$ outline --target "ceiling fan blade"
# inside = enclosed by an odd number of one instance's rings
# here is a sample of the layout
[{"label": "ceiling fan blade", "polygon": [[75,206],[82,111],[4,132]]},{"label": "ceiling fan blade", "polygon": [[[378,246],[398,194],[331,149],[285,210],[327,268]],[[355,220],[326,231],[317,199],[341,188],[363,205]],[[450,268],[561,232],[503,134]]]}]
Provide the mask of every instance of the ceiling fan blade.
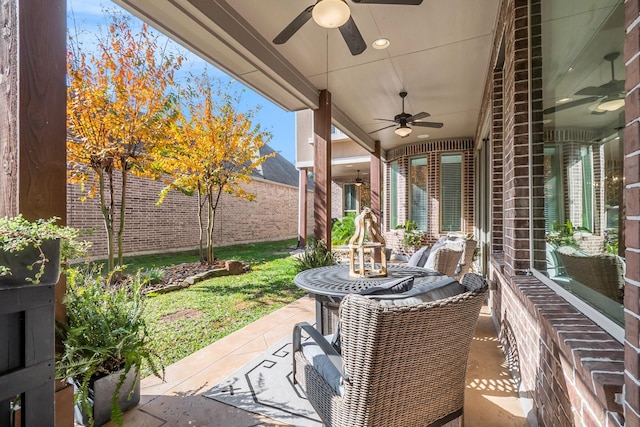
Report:
[{"label": "ceiling fan blade", "polygon": [[351,0],[355,3],[368,4],[378,4],[399,5],[420,5],[423,0]]},{"label": "ceiling fan blade", "polygon": [[312,18],[312,10],[315,5],[311,5],[302,12],[295,18],[274,38],[273,43],[276,44],[282,44],[289,40],[304,24]]},{"label": "ceiling fan blade", "polygon": [[609,94],[611,91],[607,86],[606,84],[598,87],[590,86],[581,89],[577,92],[574,94],[578,95],[601,96],[605,96]]},{"label": "ceiling fan blade", "polygon": [[396,123],[396,120],[390,119],[374,118],[374,120],[377,120],[391,122]]},{"label": "ceiling fan blade", "polygon": [[370,134],[375,133],[379,131],[393,127],[397,126],[395,125],[397,124],[391,124],[393,125],[389,125],[379,129],[369,132],[367,133]]},{"label": "ceiling fan blade", "polygon": [[408,123],[409,122],[416,121],[430,116],[430,114],[426,112],[420,112],[411,116],[406,119]]},{"label": "ceiling fan blade", "polygon": [[340,32],[342,35],[353,56],[358,55],[363,52],[366,48],[366,44],[351,15],[346,23],[339,27]]},{"label": "ceiling fan blade", "polygon": [[441,128],[443,127],[443,123],[437,122],[412,122],[414,123],[410,123],[414,126],[424,127],[437,128]]},{"label": "ceiling fan blade", "polygon": [[586,104],[596,101],[602,97],[598,96],[592,96],[590,97],[576,100],[561,104],[556,105],[543,110],[543,114],[548,114],[553,113],[567,109]]}]

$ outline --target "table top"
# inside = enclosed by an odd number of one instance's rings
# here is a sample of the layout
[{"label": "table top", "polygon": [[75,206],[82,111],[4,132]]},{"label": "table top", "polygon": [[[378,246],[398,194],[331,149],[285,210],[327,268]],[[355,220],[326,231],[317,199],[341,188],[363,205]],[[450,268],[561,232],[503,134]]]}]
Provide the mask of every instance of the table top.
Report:
[{"label": "table top", "polygon": [[349,275],[349,265],[343,264],[330,266],[320,267],[311,269],[300,272],[294,277],[294,282],[297,286],[314,294],[330,296],[342,296],[352,293],[357,293],[364,289],[380,285],[391,280],[398,279],[403,277],[414,276],[414,287],[428,284],[446,277],[441,273],[436,271],[418,267],[413,267],[401,264],[392,264],[387,266],[387,277],[375,277],[369,278],[353,277]]}]

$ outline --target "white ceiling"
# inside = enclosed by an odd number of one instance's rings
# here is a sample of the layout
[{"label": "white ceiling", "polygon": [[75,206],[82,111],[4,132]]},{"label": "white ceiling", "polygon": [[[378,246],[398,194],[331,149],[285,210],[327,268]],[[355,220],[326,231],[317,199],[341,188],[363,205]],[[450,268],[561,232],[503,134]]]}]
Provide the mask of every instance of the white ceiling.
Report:
[{"label": "white ceiling", "polygon": [[[486,81],[500,0],[426,0],[419,6],[359,4],[347,0],[352,15],[368,47],[358,56],[351,55],[338,29],[323,29],[310,19],[285,45],[274,45],[271,41],[289,22],[315,0],[114,0],[119,4],[185,46],[287,110],[292,111],[317,107],[319,89],[327,89],[332,93],[334,125],[371,151],[375,140],[380,140],[383,150],[417,141],[417,136],[427,132],[431,138],[472,137],[477,127],[484,86]],[[427,121],[444,122],[444,128],[415,128],[409,137],[401,139],[395,135],[392,128],[369,135],[371,131],[384,127],[385,123],[374,118],[392,118],[401,111],[401,100],[398,94],[402,89],[408,92],[404,110],[413,114],[424,111],[431,114]],[[392,42],[387,50],[374,50],[370,44],[378,37],[387,37]]]}]

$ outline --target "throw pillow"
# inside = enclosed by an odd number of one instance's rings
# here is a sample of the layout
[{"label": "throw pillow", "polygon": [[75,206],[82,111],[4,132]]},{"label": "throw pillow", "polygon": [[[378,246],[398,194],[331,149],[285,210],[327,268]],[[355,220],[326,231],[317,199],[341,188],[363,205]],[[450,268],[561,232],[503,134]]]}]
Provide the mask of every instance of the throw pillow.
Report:
[{"label": "throw pillow", "polygon": [[[410,290],[413,288],[414,280],[414,276],[408,276],[386,282],[377,286],[365,289],[358,293],[362,295],[385,295],[402,293]],[[331,340],[330,343],[339,354],[341,353],[340,334],[340,325],[338,324]]]},{"label": "throw pillow", "polygon": [[408,266],[417,267],[422,267],[424,266],[429,255],[429,246],[424,246],[418,250],[412,255],[407,263]]},{"label": "throw pillow", "polygon": [[378,300],[379,304],[387,306],[393,305],[398,306],[410,305],[434,301],[466,292],[466,290],[459,282],[452,278],[448,277],[427,285],[412,289],[406,293],[395,295],[368,296],[370,298]]}]

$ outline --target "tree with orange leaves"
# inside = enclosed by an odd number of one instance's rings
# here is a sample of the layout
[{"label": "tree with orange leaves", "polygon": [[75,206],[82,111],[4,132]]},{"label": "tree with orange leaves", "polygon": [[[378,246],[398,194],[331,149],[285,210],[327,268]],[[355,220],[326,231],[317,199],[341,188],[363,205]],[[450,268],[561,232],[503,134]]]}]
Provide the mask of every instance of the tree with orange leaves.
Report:
[{"label": "tree with orange leaves", "polygon": [[155,164],[158,170],[168,176],[166,187],[162,190],[158,204],[162,202],[167,193],[173,189],[189,194],[198,194],[198,220],[200,227],[200,258],[202,263],[212,264],[214,260],[214,232],[216,213],[223,193],[229,194],[248,200],[255,200],[255,194],[248,193],[241,184],[251,182],[251,173],[272,155],[260,156],[259,150],[271,137],[269,133],[261,131],[260,126],[251,124],[256,111],[239,112],[240,95],[232,92],[230,83],[223,89],[219,81],[216,85],[205,73],[199,78],[191,77],[181,95],[180,103],[182,107],[172,128],[172,137],[166,146],[156,151]]},{"label": "tree with orange leaves", "polygon": [[69,181],[80,184],[89,198],[98,194],[108,241],[108,269],[114,271],[114,237],[117,241],[117,264],[122,265],[122,238],[125,226],[127,180],[129,172],[141,176],[153,174],[148,155],[157,143],[164,140],[175,113],[175,96],[171,94],[174,83],[174,73],[180,68],[182,59],[159,46],[158,35],[151,33],[145,23],[138,32],[132,31],[130,19],[121,13],[110,11],[108,32],[98,37],[96,52],[82,52],[82,44],[77,37],[69,36],[68,64],[68,147]]}]

